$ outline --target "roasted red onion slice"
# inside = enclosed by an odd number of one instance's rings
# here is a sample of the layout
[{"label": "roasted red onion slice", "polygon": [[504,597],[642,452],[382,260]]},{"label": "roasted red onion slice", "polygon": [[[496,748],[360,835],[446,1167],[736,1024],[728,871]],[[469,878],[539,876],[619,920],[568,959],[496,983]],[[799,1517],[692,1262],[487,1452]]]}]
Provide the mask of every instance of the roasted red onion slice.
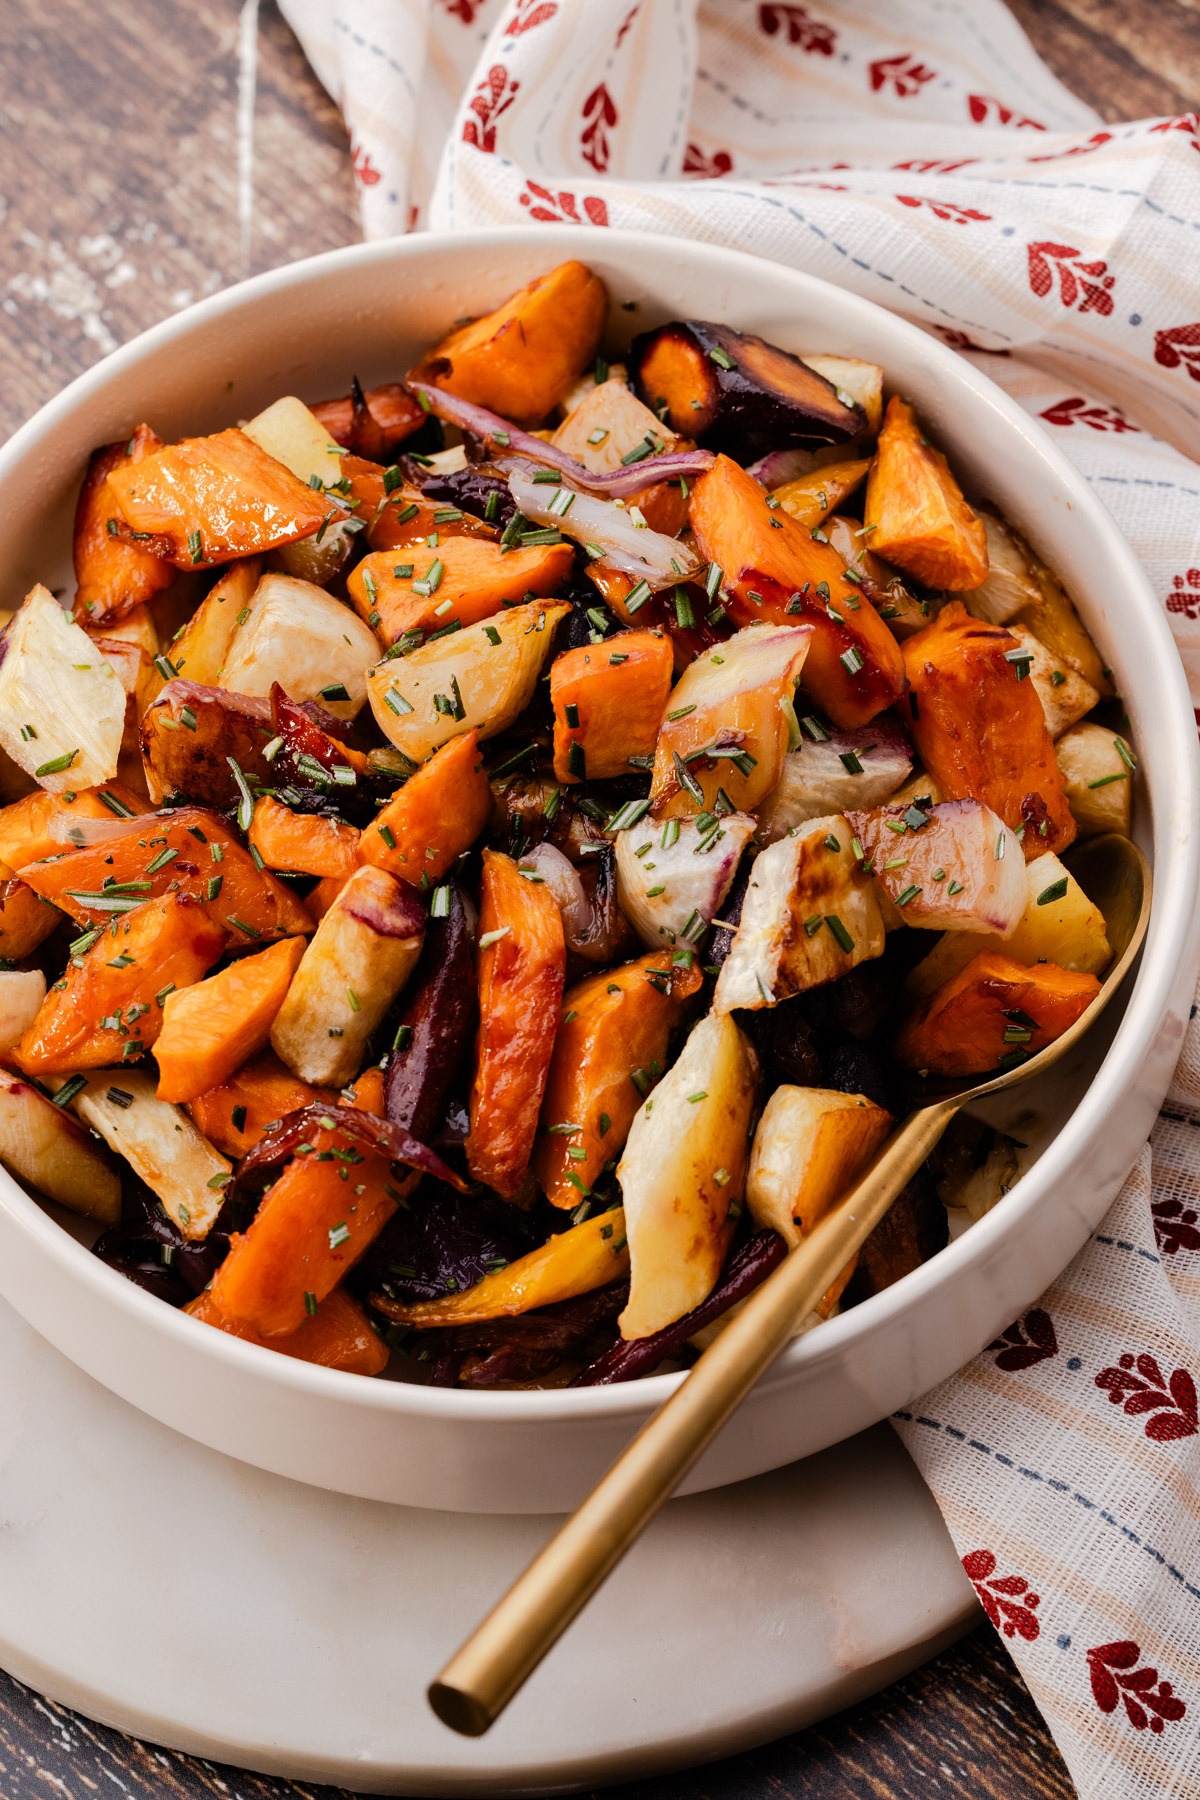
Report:
[{"label": "roasted red onion slice", "polygon": [[[695,552],[676,539],[637,524],[630,509],[611,500],[565,485],[536,483],[524,462],[511,462],[509,489],[523,516],[535,523],[551,526],[581,543],[600,547],[606,564],[655,589],[683,581],[698,573],[701,566]],[[561,496],[569,496],[564,512]]]}]

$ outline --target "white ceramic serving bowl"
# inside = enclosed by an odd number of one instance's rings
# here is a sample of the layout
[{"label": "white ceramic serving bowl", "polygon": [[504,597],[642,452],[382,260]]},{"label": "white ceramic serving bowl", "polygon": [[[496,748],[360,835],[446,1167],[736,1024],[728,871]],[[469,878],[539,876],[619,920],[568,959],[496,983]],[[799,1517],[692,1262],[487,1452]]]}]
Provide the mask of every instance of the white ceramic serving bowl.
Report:
[{"label": "white ceramic serving bowl", "polygon": [[[994,500],[1065,579],[1119,681],[1141,757],[1137,789],[1137,834],[1154,861],[1156,889],[1149,939],[1126,1003],[1111,1008],[1084,1056],[1052,1086],[1014,1095],[1005,1116],[1031,1144],[1032,1165],[997,1209],[901,1283],[793,1344],[691,1473],[682,1492],[729,1483],[806,1455],[869,1426],[951,1374],[1035,1299],[1088,1238],[1132,1165],[1163,1097],[1183,1036],[1200,948],[1196,907],[1200,765],[1192,708],[1164,615],[1132,553],[1085,482],[1018,406],[959,356],[882,309],[803,274],[721,248],[615,231],[532,225],[522,229],[413,238],[346,249],[261,276],[167,320],[77,379],[0,450],[0,560],[10,606],[37,580],[69,584],[70,515],[88,451],[147,418],[166,438],[218,429],[288,392],[313,400],[399,375],[462,314],[478,313],[559,260],[578,255],[606,279],[613,300],[610,347],[672,315],[721,319],[792,348],[871,358],[916,405],[971,487]],[[573,1505],[680,1378],[668,1374],[613,1388],[536,1392],[458,1392],[371,1380],[303,1365],[206,1328],[155,1300],[89,1255],[64,1214],[50,1213],[0,1170],[0,1291],[47,1339],[108,1387],[162,1421],[219,1450],[275,1472],[358,1496],[464,1511],[559,1511]]]}]

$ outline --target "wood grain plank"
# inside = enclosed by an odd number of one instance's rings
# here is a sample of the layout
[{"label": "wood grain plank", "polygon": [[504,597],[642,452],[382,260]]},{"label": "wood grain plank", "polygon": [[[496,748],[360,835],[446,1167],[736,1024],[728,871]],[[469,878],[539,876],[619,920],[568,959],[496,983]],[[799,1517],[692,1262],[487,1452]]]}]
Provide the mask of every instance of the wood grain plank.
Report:
[{"label": "wood grain plank", "polygon": [[1109,122],[1148,116],[1178,114],[1200,105],[1200,14],[1191,0],[1045,0],[1008,0],[1011,9],[1054,74]]}]

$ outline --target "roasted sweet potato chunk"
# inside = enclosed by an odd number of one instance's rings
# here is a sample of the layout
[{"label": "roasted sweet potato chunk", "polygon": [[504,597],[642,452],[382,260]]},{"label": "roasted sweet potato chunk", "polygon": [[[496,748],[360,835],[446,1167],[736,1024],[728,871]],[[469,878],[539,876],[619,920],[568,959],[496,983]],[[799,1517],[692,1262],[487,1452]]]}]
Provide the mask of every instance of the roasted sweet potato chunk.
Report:
[{"label": "roasted sweet potato chunk", "polygon": [[867,486],[864,521],[872,529],[871,551],[912,574],[928,586],[952,590],[978,588],[988,574],[987,538],[983,522],[967,503],[943,455],[924,438],[912,407],[896,395],[889,400]]},{"label": "roasted sweet potato chunk", "polygon": [[492,802],[491,791],[474,730],[445,744],[409,778],[361,835],[359,854],[362,860],[416,885],[441,879],[462,852],[469,848],[490,820]]},{"label": "roasted sweet potato chunk", "polygon": [[972,797],[986,804],[1014,831],[1020,831],[1026,860],[1066,847],[1077,835],[1040,699],[1027,675],[1027,654],[1006,629],[971,617],[958,601],[946,606],[930,626],[904,641],[903,656],[911,692],[908,705],[912,735],[921,761],[946,800]]},{"label": "roasted sweet potato chunk", "polygon": [[230,1320],[221,1313],[209,1288],[183,1309],[196,1320],[241,1339],[315,1365],[367,1376],[379,1375],[386,1366],[389,1353],[360,1304],[350,1295],[336,1288],[295,1331],[268,1339],[248,1325]]},{"label": "roasted sweet potato chunk", "polygon": [[272,796],[264,795],[256,803],[248,839],[268,869],[295,872],[322,877],[351,875],[359,862],[359,831],[355,826],[316,814],[294,812]]},{"label": "roasted sweet potato chunk", "polygon": [[935,991],[904,1025],[896,1041],[895,1055],[902,1066],[948,1076],[985,1074],[1021,1063],[1060,1037],[1081,1016],[1101,989],[1096,975],[1068,971],[1048,961],[1029,968],[998,952],[986,950],[975,957],[956,975]]},{"label": "roasted sweet potato chunk", "polygon": [[522,426],[536,425],[558,404],[596,353],[608,310],[605,284],[581,262],[570,261],[535,279],[489,314],[454,330],[424,358],[412,374],[467,401],[479,404]]},{"label": "roasted sweet potato chunk", "polygon": [[0,956],[9,961],[18,961],[30,955],[55,930],[62,917],[54,906],[45,901],[17,877],[0,880]]},{"label": "roasted sweet potato chunk", "polygon": [[[372,551],[395,549],[426,550],[429,537],[436,533],[440,543],[463,535],[494,543],[500,535],[495,526],[452,503],[428,498],[420,489],[401,481],[397,486],[392,472],[349,454],[341,460],[341,473],[350,483],[349,501],[355,517],[365,522],[365,538]],[[398,557],[397,563],[411,559]]]},{"label": "roasted sweet potato chunk", "polygon": [[38,790],[0,810],[0,861],[11,870],[21,870],[27,863],[59,853],[74,844],[82,845],[88,836],[84,820],[110,822],[146,813],[147,803],[118,781],[61,795]]},{"label": "roasted sweet potato chunk", "polygon": [[200,1130],[225,1156],[240,1159],[260,1140],[268,1128],[279,1123],[285,1115],[317,1102],[337,1104],[337,1091],[319,1088],[296,1078],[269,1049],[262,1050],[219,1085],[208,1088],[188,1103],[187,1110]]},{"label": "roasted sweet potato chunk", "polygon": [[203,438],[187,439],[108,473],[108,486],[116,502],[118,515],[132,531],[149,534],[155,550],[182,569],[258,554],[304,538],[320,529],[329,512],[328,502],[236,428]]},{"label": "roasted sweet potato chunk", "polygon": [[225,1083],[249,1058],[267,1047],[271,1028],[305,948],[302,938],[284,939],[254,955],[237,960],[213,976],[170,994],[164,1003],[162,1025],[154,1048],[159,1070],[158,1097],[174,1103],[187,1103],[214,1087]]},{"label": "roasted sweet potato chunk", "polygon": [[559,782],[574,783],[583,778],[606,779],[629,773],[631,755],[652,755],[673,679],[673,649],[666,632],[633,630],[619,634],[601,643],[582,645],[557,657],[550,670],[550,693],[554,716],[554,771]]},{"label": "roasted sweet potato chunk", "polygon": [[496,852],[484,851],[478,964],[480,1019],[467,1146],[470,1174],[510,1200],[519,1192],[534,1148],[538,1119],[559,1021],[565,971],[565,942],[560,908],[548,886],[525,881],[512,859]]},{"label": "roasted sweet potato chunk", "polygon": [[176,578],[173,565],[135,541],[127,540],[108,527],[117,514],[117,503],[107,478],[116,469],[137,464],[163,447],[163,441],[148,425],[140,424],[128,440],[100,447],[91,457],[77,504],[74,528],[74,562],[77,586],[74,604],[75,617],[81,625],[104,625],[118,620],[168,586]]},{"label": "roasted sweet potato chunk", "polygon": [[463,626],[479,623],[512,604],[529,598],[550,596],[561,590],[572,572],[575,552],[569,543],[502,550],[498,544],[482,537],[458,536],[442,541],[438,531],[436,548],[423,547],[402,559],[393,551],[376,551],[367,556],[348,577],[347,588],[359,613],[389,646],[407,632],[441,630],[457,621]]},{"label": "roasted sweet potato chunk", "polygon": [[264,785],[271,785],[271,768],[262,752],[275,734],[271,706],[265,698],[240,695],[181,679],[170,680],[144,715],[141,726],[142,754],[150,796],[156,802],[179,792],[202,804],[226,808],[238,802],[239,788],[231,767],[231,758],[248,778]]},{"label": "roasted sweet potato chunk", "polygon": [[904,688],[904,667],[898,646],[887,626],[846,575],[846,567],[836,550],[777,508],[772,509],[760,484],[729,458],[720,455],[713,468],[698,478],[690,499],[690,518],[700,553],[720,570],[719,580],[728,592],[727,608],[738,625],[762,622],[811,624],[813,635],[802,683],[836,724],[849,729],[864,724],[898,699]]},{"label": "roasted sweet potato chunk", "polygon": [[425,410],[401,383],[389,383],[364,391],[356,379],[349,396],[317,403],[310,409],[335,441],[360,457],[379,462],[389,459],[400,444],[422,427],[427,417]]}]

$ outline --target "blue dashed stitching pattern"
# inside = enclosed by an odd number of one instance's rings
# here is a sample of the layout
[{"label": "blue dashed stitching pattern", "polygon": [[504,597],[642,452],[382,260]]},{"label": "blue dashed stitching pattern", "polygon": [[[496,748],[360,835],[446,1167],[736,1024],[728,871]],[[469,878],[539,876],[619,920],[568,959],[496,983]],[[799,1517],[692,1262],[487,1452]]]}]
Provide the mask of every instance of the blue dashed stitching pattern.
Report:
[{"label": "blue dashed stitching pattern", "polygon": [[1110,1247],[1114,1247],[1126,1252],[1132,1253],[1156,1265],[1161,1265],[1161,1259],[1155,1254],[1131,1242],[1124,1240],[1118,1240],[1095,1232],[1092,1241]]}]

